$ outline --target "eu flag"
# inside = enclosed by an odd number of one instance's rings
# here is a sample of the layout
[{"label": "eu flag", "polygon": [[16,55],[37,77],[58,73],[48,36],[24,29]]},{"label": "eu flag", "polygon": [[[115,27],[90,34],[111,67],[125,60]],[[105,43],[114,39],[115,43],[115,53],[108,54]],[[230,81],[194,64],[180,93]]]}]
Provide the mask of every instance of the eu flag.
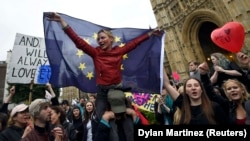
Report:
[{"label": "eu flag", "polygon": [[[92,58],[86,54],[81,50],[77,49],[75,45],[62,29],[60,23],[49,21],[45,15],[48,12],[44,12],[43,21],[45,38],[46,50],[52,73],[51,71],[50,83],[54,86],[58,87],[75,86],[84,92],[96,93],[96,86],[94,66]],[[162,85],[163,52],[164,38],[165,33],[159,36],[152,36],[147,40],[142,43],[135,49],[123,56],[123,62],[121,69],[123,76],[123,84],[127,87],[131,87],[133,92],[160,93]],[[115,41],[113,45],[123,47],[128,42],[141,35],[150,31],[152,29],[123,28],[112,28],[103,26],[79,19],[71,17],[67,15],[59,13],[64,19],[81,38],[94,47],[98,46],[96,41],[97,37],[97,32],[102,29],[110,30],[115,37]]]}]

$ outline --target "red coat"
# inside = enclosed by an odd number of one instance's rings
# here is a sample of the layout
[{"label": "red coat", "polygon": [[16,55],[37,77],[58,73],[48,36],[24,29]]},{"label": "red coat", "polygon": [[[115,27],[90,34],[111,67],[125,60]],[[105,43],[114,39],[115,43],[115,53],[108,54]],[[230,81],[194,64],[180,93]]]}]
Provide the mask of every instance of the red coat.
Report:
[{"label": "red coat", "polygon": [[120,47],[116,46],[114,47],[109,51],[105,51],[100,48],[101,47],[96,47],[96,48],[91,46],[81,38],[73,31],[71,27],[65,29],[65,33],[69,36],[74,43],[75,43],[76,47],[84,51],[84,52],[92,57],[94,63],[96,76],[96,83],[102,85],[106,85],[117,84],[121,83],[122,79],[121,69],[122,59],[123,55],[136,48],[140,43],[149,38],[148,34],[145,34],[139,37],[138,37],[125,45],[126,46]]}]

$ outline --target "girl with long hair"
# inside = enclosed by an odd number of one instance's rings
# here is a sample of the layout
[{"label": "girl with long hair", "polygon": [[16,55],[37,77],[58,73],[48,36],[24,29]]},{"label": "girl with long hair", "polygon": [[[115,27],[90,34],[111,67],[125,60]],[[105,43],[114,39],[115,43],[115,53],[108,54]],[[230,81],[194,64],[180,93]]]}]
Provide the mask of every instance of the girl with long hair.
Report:
[{"label": "girl with long hair", "polygon": [[206,94],[206,92],[201,83],[198,79],[194,78],[191,78],[187,79],[183,86],[184,90],[182,95],[177,90],[172,87],[169,81],[169,79],[165,71],[164,72],[164,81],[165,87],[168,92],[171,96],[174,101],[175,105],[180,108],[180,124],[205,124],[203,125],[210,124],[224,124],[226,118],[225,113],[221,107],[216,103],[211,101],[210,100]]}]

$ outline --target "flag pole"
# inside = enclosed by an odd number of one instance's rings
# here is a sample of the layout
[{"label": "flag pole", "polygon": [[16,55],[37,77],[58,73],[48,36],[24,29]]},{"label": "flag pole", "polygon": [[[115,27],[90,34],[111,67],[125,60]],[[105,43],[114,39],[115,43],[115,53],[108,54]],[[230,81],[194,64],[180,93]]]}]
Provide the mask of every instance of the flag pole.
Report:
[{"label": "flag pole", "polygon": [[30,104],[32,100],[32,96],[33,90],[34,80],[31,80],[30,86],[29,99],[29,104]]}]

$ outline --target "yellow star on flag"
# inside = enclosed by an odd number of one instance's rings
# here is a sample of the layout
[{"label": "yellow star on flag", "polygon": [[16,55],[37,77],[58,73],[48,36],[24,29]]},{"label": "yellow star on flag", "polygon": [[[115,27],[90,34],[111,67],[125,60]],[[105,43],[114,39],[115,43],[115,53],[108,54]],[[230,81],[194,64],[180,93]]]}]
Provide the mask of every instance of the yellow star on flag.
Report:
[{"label": "yellow star on flag", "polygon": [[121,70],[124,70],[123,63],[121,66]]},{"label": "yellow star on flag", "polygon": [[123,55],[123,60],[127,59],[128,57],[128,55],[126,54]]},{"label": "yellow star on flag", "polygon": [[124,45],[126,44],[122,43],[118,46],[121,47],[126,46]]},{"label": "yellow star on flag", "polygon": [[97,40],[97,35],[98,37],[97,33],[94,33],[92,37],[96,40]]},{"label": "yellow star on flag", "polygon": [[120,37],[115,36],[115,42],[119,42],[120,41]]},{"label": "yellow star on flag", "polygon": [[77,67],[81,70],[84,70],[86,68],[85,63],[80,63],[79,67]]},{"label": "yellow star on flag", "polygon": [[93,76],[93,72],[87,72],[87,76],[86,76],[90,81],[91,79],[91,78],[95,77]]},{"label": "yellow star on flag", "polygon": [[76,54],[79,58],[83,55],[83,51],[78,49]]}]

